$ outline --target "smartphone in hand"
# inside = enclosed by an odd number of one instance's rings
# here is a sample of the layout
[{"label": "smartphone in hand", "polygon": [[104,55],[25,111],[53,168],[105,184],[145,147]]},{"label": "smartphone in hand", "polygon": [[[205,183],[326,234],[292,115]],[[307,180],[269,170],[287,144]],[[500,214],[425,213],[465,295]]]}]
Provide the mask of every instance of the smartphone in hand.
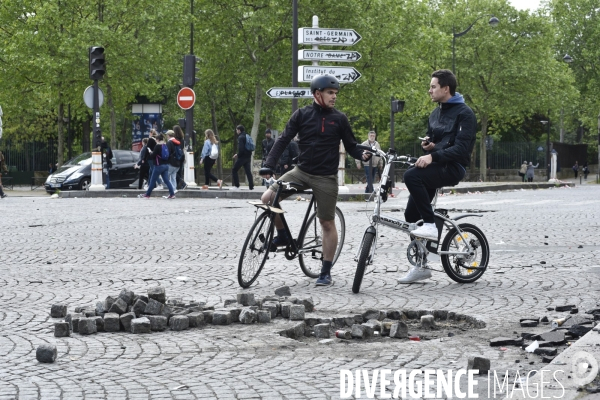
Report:
[{"label": "smartphone in hand", "polygon": [[430,140],[428,138],[424,137],[418,137],[418,139],[420,139],[422,141],[426,142],[428,145],[430,142]]}]

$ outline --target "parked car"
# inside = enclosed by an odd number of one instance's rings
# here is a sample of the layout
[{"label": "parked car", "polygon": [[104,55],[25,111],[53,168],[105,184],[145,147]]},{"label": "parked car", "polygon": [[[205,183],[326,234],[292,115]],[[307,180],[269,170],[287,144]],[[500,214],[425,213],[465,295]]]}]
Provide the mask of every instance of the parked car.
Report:
[{"label": "parked car", "polygon": [[[91,172],[92,154],[88,152],[75,157],[64,164],[56,171],[49,175],[44,185],[47,192],[52,193],[58,190],[87,190],[91,183]],[[110,188],[127,188],[138,179],[139,172],[134,167],[139,157],[139,152],[124,150],[113,150],[112,168],[109,170],[110,184]]]}]

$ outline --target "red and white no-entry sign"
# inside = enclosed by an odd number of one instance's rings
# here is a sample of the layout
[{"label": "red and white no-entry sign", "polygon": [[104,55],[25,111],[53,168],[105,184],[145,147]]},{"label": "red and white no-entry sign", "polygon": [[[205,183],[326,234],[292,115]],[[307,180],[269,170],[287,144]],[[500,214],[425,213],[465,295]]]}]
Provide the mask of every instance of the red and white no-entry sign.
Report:
[{"label": "red and white no-entry sign", "polygon": [[184,110],[190,109],[194,106],[196,97],[194,92],[191,88],[185,87],[178,92],[177,98],[177,105]]}]

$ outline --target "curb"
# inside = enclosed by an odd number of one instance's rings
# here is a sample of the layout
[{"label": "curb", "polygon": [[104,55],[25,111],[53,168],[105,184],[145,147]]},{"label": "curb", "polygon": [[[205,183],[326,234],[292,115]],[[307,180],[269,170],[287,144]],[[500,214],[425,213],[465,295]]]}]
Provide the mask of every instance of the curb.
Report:
[{"label": "curb", "polygon": [[[206,190],[196,189],[188,189],[177,192],[176,197],[181,198],[225,199],[259,200],[265,190],[256,190],[252,191],[246,190],[236,191],[213,189]],[[556,187],[575,186],[571,183],[554,184],[544,183],[514,184],[501,184],[486,186],[448,187],[443,190],[448,193],[468,193],[494,191],[501,191],[525,189],[544,189]],[[138,194],[144,193],[144,191],[132,189],[128,190],[116,189],[112,189],[104,191],[63,191],[58,195],[62,198],[113,198],[117,197],[128,198],[136,198]],[[338,201],[366,201],[365,193],[338,193]],[[164,195],[168,195],[168,191],[163,190],[153,193],[153,198],[160,198]]]}]

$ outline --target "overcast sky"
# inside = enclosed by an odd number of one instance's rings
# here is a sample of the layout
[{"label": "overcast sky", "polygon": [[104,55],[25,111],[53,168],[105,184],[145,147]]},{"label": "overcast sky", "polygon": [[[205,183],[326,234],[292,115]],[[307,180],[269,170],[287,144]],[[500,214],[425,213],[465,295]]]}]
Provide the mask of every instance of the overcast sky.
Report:
[{"label": "overcast sky", "polygon": [[540,0],[509,0],[509,1],[513,6],[514,7],[520,10],[528,9],[534,11],[532,10],[536,10],[539,6]]}]

